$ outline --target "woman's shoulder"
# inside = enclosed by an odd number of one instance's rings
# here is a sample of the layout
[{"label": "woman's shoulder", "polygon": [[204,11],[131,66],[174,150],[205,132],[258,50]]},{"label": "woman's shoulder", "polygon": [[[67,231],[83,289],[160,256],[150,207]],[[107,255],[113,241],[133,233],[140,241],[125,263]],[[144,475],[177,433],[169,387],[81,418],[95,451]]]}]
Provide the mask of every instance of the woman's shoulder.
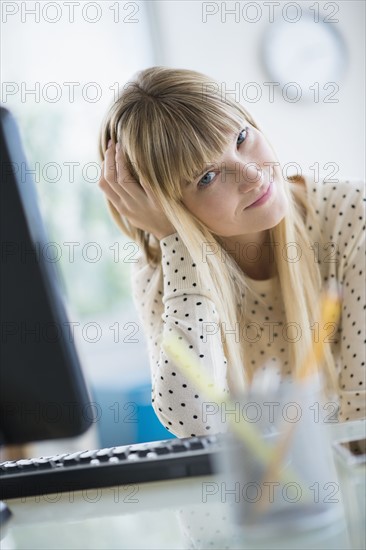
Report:
[{"label": "woman's shoulder", "polygon": [[[322,199],[333,198],[338,198],[338,200],[348,199],[350,195],[355,193],[360,195],[362,201],[362,196],[364,193],[365,183],[362,179],[352,178],[334,178],[326,176],[324,177],[316,177],[314,174],[308,173],[298,177],[298,182],[304,185],[309,195],[314,194],[314,196],[322,197]],[[358,198],[357,194],[352,196],[354,196]]]},{"label": "woman's shoulder", "polygon": [[322,234],[331,240],[339,240],[343,242],[345,247],[348,241],[355,238],[355,234],[361,234],[365,226],[365,210],[364,206],[365,196],[365,185],[362,180],[354,178],[341,178],[337,180],[333,180],[327,177],[316,180],[312,174],[305,174],[304,179],[308,204],[311,203],[313,214],[321,229]]},{"label": "woman's shoulder", "polygon": [[365,199],[365,184],[362,180],[354,178],[344,179],[346,178],[332,178],[328,177],[320,178],[315,178],[313,174],[307,174],[303,177],[308,197],[313,203],[320,215],[331,217],[338,216],[336,217],[348,216],[356,211],[362,210],[362,204]]}]

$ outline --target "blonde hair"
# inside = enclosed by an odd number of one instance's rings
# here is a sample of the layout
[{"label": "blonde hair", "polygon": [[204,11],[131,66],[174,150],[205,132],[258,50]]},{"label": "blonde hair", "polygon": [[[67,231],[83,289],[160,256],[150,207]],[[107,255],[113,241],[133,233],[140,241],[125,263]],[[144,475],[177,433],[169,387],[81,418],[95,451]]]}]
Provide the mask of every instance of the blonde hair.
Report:
[{"label": "blonde hair", "polygon": [[[109,111],[102,125],[100,139],[100,155],[103,160],[109,139],[121,143],[129,170],[137,181],[143,181],[176,229],[196,265],[199,281],[210,295],[219,315],[223,349],[228,363],[228,382],[231,390],[236,391],[244,388],[253,375],[249,360],[250,352],[245,343],[232,339],[228,341],[223,328],[243,327],[246,321],[245,300],[248,287],[245,275],[236,262],[224,249],[219,237],[213,233],[185,207],[182,201],[182,186],[193,179],[206,162],[220,157],[232,138],[232,133],[241,131],[243,118],[260,131],[252,117],[242,105],[220,95],[217,82],[202,74],[191,70],[151,67],[136,74],[133,80],[127,83]],[[322,283],[319,268],[315,261],[302,213],[305,209],[315,235],[317,226],[315,212],[302,186],[298,185],[295,179],[287,178],[283,183],[289,206],[286,216],[274,227],[269,230],[270,241],[274,246],[274,261],[283,298],[286,321],[300,327],[301,338],[289,346],[289,363],[293,373],[299,368],[312,342],[311,326],[320,319],[319,300]],[[114,220],[123,233],[140,246],[148,262],[156,268],[147,294],[153,299],[161,277],[162,267],[161,262],[162,256],[158,240],[149,233],[133,227],[108,200],[108,206]],[[330,387],[336,389],[335,367],[329,344],[325,343],[325,370]],[[299,262],[287,262],[282,252],[287,243],[297,243],[302,253]],[[202,262],[203,243],[219,253],[208,254]],[[321,234],[318,226],[319,239]]]}]

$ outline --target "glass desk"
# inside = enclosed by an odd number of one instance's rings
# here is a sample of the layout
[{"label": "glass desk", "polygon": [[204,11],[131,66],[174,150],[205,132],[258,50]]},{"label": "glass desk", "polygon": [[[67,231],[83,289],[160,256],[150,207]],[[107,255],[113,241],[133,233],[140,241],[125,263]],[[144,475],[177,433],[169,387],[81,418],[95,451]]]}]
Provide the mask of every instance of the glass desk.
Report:
[{"label": "glass desk", "polygon": [[[151,482],[142,484],[59,494],[8,500],[7,504],[13,513],[6,535],[0,542],[1,549],[85,549],[162,549],[209,548],[275,549],[334,549],[345,550],[359,547],[351,544],[340,491],[339,518],[327,527],[304,532],[295,536],[290,535],[259,541],[248,539],[244,530],[233,525],[226,502],[221,502],[220,491],[203,499],[203,488],[221,481],[215,476],[201,477],[160,482]],[[365,437],[365,420],[328,425],[333,440],[349,437]],[[360,489],[365,494],[365,483]]]}]

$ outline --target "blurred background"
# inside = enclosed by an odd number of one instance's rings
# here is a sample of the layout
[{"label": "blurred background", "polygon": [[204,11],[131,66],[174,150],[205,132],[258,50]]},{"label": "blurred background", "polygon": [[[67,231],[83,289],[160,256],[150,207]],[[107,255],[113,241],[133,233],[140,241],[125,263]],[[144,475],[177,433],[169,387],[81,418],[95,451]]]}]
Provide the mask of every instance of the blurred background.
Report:
[{"label": "blurred background", "polygon": [[53,246],[47,251],[60,268],[70,321],[75,323],[75,342],[100,413],[95,428],[96,445],[107,446],[173,437],[159,422],[150,404],[151,384],[146,342],[131,299],[130,269],[137,246],[125,238],[111,220],[104,196],[97,184],[100,174],[98,151],[98,132],[105,113],[122,87],[136,71],[154,65],[194,69],[206,73],[219,82],[221,93],[230,95],[245,105],[273,145],[286,172],[312,173],[317,178],[364,178],[365,154],[365,121],[364,40],[365,3],[360,1],[314,2],[282,2],[114,1],[80,2],[2,2],[1,72],[3,105],[13,112],[18,122],[39,196],[39,205]]}]

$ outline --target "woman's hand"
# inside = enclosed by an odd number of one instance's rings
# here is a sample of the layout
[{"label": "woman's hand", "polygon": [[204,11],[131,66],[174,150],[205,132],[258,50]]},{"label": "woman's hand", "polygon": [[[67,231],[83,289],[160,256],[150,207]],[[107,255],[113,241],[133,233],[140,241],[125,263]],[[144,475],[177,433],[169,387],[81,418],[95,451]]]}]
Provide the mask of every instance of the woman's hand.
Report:
[{"label": "woman's hand", "polygon": [[158,206],[150,193],[132,177],[126,166],[125,158],[121,150],[112,143],[108,148],[105,154],[105,158],[102,164],[102,175],[98,184],[121,216],[125,216],[133,226],[153,234],[159,240],[177,231],[169,221],[163,212]]}]

